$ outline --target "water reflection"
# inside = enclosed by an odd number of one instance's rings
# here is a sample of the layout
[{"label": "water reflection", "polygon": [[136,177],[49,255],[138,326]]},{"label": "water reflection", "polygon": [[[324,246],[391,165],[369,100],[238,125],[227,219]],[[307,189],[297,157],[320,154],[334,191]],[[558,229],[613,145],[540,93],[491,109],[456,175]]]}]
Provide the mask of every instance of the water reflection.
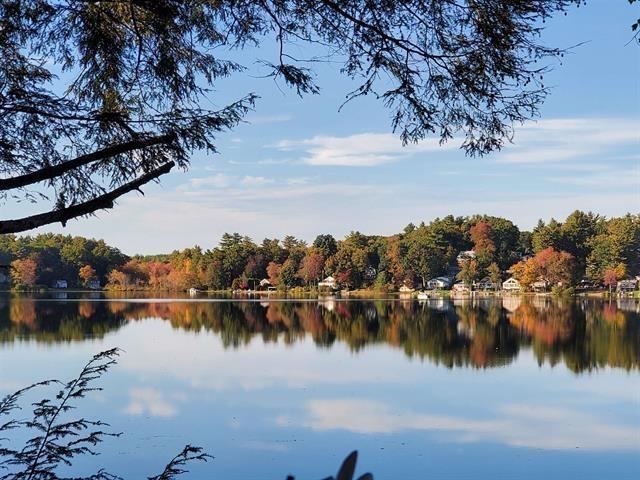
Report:
[{"label": "water reflection", "polygon": [[640,323],[639,302],[631,300],[606,302],[595,299],[558,300],[547,297],[480,298],[473,301],[451,301],[440,299],[420,303],[410,300],[345,301],[331,299],[316,301],[273,301],[251,302],[217,301],[156,301],[97,298],[93,296],[62,299],[9,296],[0,297],[0,342],[7,343],[28,339],[47,343],[76,341],[91,338],[102,338],[106,333],[117,330],[127,323],[150,318],[159,318],[169,322],[175,328],[194,332],[209,331],[218,334],[225,348],[241,348],[257,337],[266,343],[279,342],[291,344],[310,336],[318,347],[327,348],[338,342],[348,345],[353,353],[374,344],[386,344],[403,350],[408,357],[422,359],[451,368],[464,366],[487,368],[511,364],[523,347],[531,347],[539,365],[564,363],[573,372],[589,371],[606,366],[634,370],[640,368]]}]

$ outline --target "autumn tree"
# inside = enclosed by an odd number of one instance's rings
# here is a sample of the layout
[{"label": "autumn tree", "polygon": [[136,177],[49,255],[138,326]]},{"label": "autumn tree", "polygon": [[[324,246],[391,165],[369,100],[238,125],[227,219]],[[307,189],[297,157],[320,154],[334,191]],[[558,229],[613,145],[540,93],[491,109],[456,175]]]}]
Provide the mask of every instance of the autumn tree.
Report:
[{"label": "autumn tree", "polygon": [[552,247],[548,247],[529,259],[519,262],[510,268],[517,279],[518,279],[525,290],[529,289],[536,281],[545,280],[554,285],[559,285],[568,286],[575,282],[575,258],[567,252],[563,251],[557,251]]},{"label": "autumn tree", "polygon": [[483,265],[486,266],[493,261],[496,252],[496,248],[491,237],[492,230],[490,224],[485,221],[481,221],[470,228],[470,235],[474,245],[473,249],[477,256],[478,261]]},{"label": "autumn tree", "polygon": [[171,265],[167,263],[155,261],[150,261],[147,266],[148,283],[150,287],[157,289],[166,289],[169,285],[169,274],[171,273],[172,269]]},{"label": "autumn tree", "polygon": [[609,293],[611,294],[613,289],[617,284],[620,279],[623,279],[626,273],[626,269],[624,264],[621,263],[615,266],[611,266],[606,268],[603,273],[603,282],[605,286],[609,288]]},{"label": "autumn tree", "polygon": [[575,258],[570,253],[563,251],[559,252],[550,247],[536,254],[534,259],[538,266],[540,276],[548,281],[553,285],[562,285],[566,286],[574,283],[575,275]]},{"label": "autumn tree", "polygon": [[390,237],[378,239],[378,255],[380,259],[379,266],[379,277],[376,281],[381,287],[386,285],[387,281],[387,277],[396,287],[401,285],[407,281],[407,275],[405,257],[405,253],[406,247],[399,235],[394,235]]},{"label": "autumn tree", "polygon": [[301,263],[298,273],[298,277],[302,279],[307,285],[317,283],[320,279],[322,275],[325,261],[323,253],[314,247],[307,252]]},{"label": "autumn tree", "polygon": [[[187,168],[192,151],[216,151],[216,134],[234,128],[254,105],[256,97],[253,93],[240,94],[218,110],[208,107],[222,102],[213,96],[224,79],[244,72],[233,51],[259,44],[260,77],[270,77],[292,88],[299,95],[319,93],[312,68],[320,57],[341,63],[340,71],[357,85],[347,96],[347,102],[365,95],[380,99],[391,111],[391,127],[406,144],[434,135],[444,142],[461,136],[463,149],[472,156],[499,149],[512,135],[515,125],[535,117],[547,93],[542,77],[550,63],[564,52],[538,42],[545,20],[581,0],[538,0],[442,2],[438,0],[378,1],[306,0],[244,2],[149,0],[91,1],[61,0],[7,1],[0,2],[0,112],[0,190],[5,200],[23,197],[39,200],[32,192],[49,193],[50,209],[44,213],[0,222],[0,233],[17,232],[90,214],[100,209],[111,208],[119,197],[159,178],[176,167]],[[303,48],[319,53],[312,58],[297,59],[291,52]]]},{"label": "autumn tree", "polygon": [[514,265],[510,269],[516,279],[517,279],[524,290],[529,290],[533,284],[540,278],[540,271],[539,266],[535,258],[532,257],[525,260],[523,260]]},{"label": "autumn tree", "polygon": [[268,265],[266,269],[269,281],[273,286],[278,286],[280,283],[280,275],[282,266],[277,263],[272,261]]},{"label": "autumn tree", "polygon": [[84,286],[88,286],[89,282],[97,278],[95,269],[89,264],[86,264],[79,269],[78,274],[79,278],[81,279]]},{"label": "autumn tree", "polygon": [[38,266],[35,258],[31,257],[29,258],[21,259],[17,259],[11,262],[11,278],[14,285],[28,287],[33,287],[36,283]]}]

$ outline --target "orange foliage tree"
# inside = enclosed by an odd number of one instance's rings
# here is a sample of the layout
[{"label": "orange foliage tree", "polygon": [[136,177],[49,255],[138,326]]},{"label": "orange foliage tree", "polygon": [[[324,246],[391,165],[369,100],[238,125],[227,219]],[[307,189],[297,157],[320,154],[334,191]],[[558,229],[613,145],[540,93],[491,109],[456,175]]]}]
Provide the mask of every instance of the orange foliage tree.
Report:
[{"label": "orange foliage tree", "polygon": [[84,286],[88,285],[89,281],[94,280],[97,278],[96,272],[94,268],[89,264],[87,264],[79,269],[78,275],[83,282]]},{"label": "orange foliage tree", "polygon": [[32,257],[28,258],[14,260],[11,264],[11,277],[14,284],[23,286],[32,287],[36,284],[37,274],[37,268],[38,266],[36,260]]},{"label": "orange foliage tree", "polygon": [[535,254],[536,256],[519,262],[510,269],[525,290],[530,288],[533,283],[541,279],[548,281],[553,285],[562,285],[566,286],[573,283],[575,274],[575,258],[567,252],[563,251],[556,251],[553,247],[549,247]]}]

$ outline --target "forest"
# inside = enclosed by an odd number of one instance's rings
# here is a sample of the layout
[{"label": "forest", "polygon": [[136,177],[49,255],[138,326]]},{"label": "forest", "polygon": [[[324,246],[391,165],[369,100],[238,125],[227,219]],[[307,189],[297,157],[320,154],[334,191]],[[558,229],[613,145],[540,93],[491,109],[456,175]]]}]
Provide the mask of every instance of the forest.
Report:
[{"label": "forest", "polygon": [[511,275],[519,280],[525,290],[542,277],[552,285],[570,286],[586,281],[598,286],[610,286],[622,279],[640,275],[640,215],[630,214],[620,217],[607,218],[590,212],[575,211],[564,220],[539,221],[532,231],[522,231],[509,219],[485,215],[437,218],[429,223],[408,224],[402,232],[390,236],[368,235],[355,231],[340,240],[329,234],[318,235],[311,244],[288,234],[281,239],[264,239],[260,244],[238,233],[224,233],[217,246],[204,250],[198,246],[165,254],[129,256],[100,240],[54,234],[30,236],[0,235],[0,284],[20,291],[54,286],[63,280],[68,288],[105,288],[117,290],[155,290],[178,291],[193,288],[206,290],[259,289],[261,281],[275,289],[314,288],[327,276],[335,277],[337,289],[370,289],[394,291],[401,287],[424,288],[430,278],[447,275],[471,285],[483,278],[489,278],[497,284]]}]

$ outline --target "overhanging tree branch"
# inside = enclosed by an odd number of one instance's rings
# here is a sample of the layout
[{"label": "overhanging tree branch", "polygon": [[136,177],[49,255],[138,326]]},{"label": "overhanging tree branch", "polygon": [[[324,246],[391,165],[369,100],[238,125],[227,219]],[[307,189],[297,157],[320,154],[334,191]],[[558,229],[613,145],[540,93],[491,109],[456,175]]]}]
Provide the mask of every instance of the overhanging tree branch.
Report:
[{"label": "overhanging tree branch", "polygon": [[81,203],[57,210],[13,220],[0,221],[0,234],[15,233],[33,229],[45,225],[53,223],[60,222],[65,225],[67,221],[81,216],[88,215],[98,210],[112,208],[116,199],[132,190],[136,190],[143,185],[169,172],[175,166],[175,162],[171,161],[155,169],[120,187],[86,202]]},{"label": "overhanging tree branch", "polygon": [[147,148],[151,146],[163,144],[168,144],[176,140],[175,134],[166,134],[142,139],[138,139],[107,147],[103,149],[81,156],[69,161],[48,167],[42,168],[30,173],[10,178],[0,179],[0,191],[24,187],[36,183],[58,177],[68,172],[93,162],[135,150]]}]

